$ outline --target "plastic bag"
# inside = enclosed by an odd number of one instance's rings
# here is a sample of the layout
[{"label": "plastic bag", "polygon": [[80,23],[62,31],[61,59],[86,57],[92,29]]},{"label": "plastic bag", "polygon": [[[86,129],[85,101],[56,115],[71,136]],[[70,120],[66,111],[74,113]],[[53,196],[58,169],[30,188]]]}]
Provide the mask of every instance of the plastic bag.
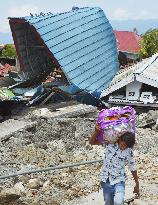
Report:
[{"label": "plastic bag", "polygon": [[130,132],[135,133],[135,124],[136,114],[135,110],[131,107],[130,106],[127,106],[123,107],[113,107],[109,109],[102,109],[99,113],[98,117],[96,121],[96,127],[99,131],[99,135],[97,136],[97,140],[102,143],[104,143],[104,141],[107,141],[109,143],[115,143],[121,135],[125,133],[126,132]]}]

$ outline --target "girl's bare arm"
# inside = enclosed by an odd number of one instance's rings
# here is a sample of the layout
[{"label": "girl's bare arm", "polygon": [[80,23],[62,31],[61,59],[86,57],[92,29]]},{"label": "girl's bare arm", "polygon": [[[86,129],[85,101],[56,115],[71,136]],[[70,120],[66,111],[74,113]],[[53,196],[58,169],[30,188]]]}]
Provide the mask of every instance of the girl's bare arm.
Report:
[{"label": "girl's bare arm", "polygon": [[97,140],[97,136],[99,133],[99,131],[96,127],[95,130],[91,135],[89,138],[89,143],[92,145],[101,145],[102,143]]}]

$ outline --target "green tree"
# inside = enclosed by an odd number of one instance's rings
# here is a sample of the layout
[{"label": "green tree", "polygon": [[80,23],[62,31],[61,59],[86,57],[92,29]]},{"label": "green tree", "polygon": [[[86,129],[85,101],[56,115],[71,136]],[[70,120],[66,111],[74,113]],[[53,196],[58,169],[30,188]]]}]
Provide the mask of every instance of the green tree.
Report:
[{"label": "green tree", "polygon": [[142,58],[146,58],[151,56],[157,52],[158,52],[158,29],[155,29],[151,30],[151,29],[147,31],[142,37],[141,43],[140,56]]},{"label": "green tree", "polygon": [[16,55],[16,50],[14,46],[10,44],[7,44],[3,50],[2,53],[2,57],[16,58],[17,54]]}]

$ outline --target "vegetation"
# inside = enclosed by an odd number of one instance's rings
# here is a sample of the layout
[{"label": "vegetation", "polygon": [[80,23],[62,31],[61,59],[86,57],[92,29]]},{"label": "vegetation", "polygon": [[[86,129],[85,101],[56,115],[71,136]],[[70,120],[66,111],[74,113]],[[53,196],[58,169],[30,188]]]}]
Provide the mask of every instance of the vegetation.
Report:
[{"label": "vegetation", "polygon": [[154,30],[150,30],[145,33],[142,37],[141,44],[140,57],[142,58],[146,58],[151,56],[157,52],[158,52],[158,29],[152,29]]},{"label": "vegetation", "polygon": [[16,58],[17,54],[16,55],[16,50],[14,46],[10,44],[7,44],[3,50],[2,53],[2,57],[15,58]]}]

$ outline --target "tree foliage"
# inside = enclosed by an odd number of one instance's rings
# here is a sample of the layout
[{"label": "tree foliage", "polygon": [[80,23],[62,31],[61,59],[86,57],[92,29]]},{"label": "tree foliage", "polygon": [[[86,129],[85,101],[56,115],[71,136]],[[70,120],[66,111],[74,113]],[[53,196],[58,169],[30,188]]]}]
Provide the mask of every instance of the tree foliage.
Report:
[{"label": "tree foliage", "polygon": [[158,52],[158,29],[152,29],[154,30],[150,30],[145,33],[142,37],[141,43],[140,56],[142,58],[146,58],[151,56],[157,52]]},{"label": "tree foliage", "polygon": [[10,44],[7,44],[3,50],[2,53],[2,57],[15,58],[16,58],[17,54],[16,55],[16,50],[14,46]]}]

